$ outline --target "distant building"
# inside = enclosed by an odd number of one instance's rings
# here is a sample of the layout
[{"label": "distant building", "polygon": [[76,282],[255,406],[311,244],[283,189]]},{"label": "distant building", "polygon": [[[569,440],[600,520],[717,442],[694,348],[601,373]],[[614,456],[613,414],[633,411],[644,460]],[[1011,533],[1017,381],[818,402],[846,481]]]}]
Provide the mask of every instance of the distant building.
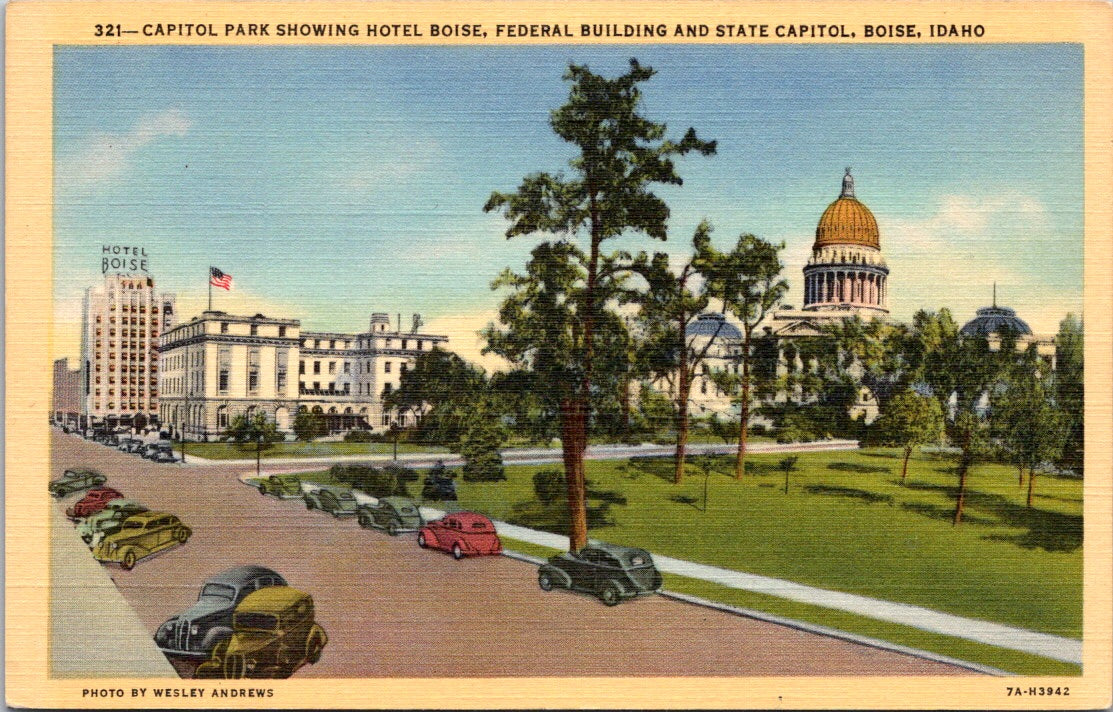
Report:
[{"label": "distant building", "polygon": [[147,276],[105,275],[103,285],[87,288],[83,299],[81,349],[81,417],[83,426],[146,427],[158,414],[158,339],[162,330],[173,326],[175,319],[175,295],[155,292],[154,280]]},{"label": "distant building", "polygon": [[78,426],[82,403],[81,368],[70,369],[68,358],[54,360],[53,369],[52,417],[53,423]]},{"label": "distant building", "polygon": [[966,337],[986,337],[990,349],[994,351],[999,350],[1004,336],[1008,335],[1015,339],[1015,349],[1022,352],[1034,347],[1038,356],[1043,359],[1054,371],[1055,366],[1056,346],[1054,336],[1042,335],[1035,335],[1027,323],[1018,317],[1014,309],[997,305],[996,294],[996,285],[994,285],[994,297],[992,306],[976,309],[976,316],[965,324],[960,330],[960,335]]},{"label": "distant building", "polygon": [[372,314],[368,330],[360,333],[318,332],[303,331],[299,320],[267,317],[263,315],[238,316],[210,310],[161,334],[160,421],[177,436],[183,434],[190,439],[214,439],[238,416],[262,413],[282,431],[290,432],[298,411],[316,413],[324,419],[331,433],[354,429],[385,430],[393,424],[414,425],[418,413],[389,411],[382,406],[383,396],[398,387],[401,377],[421,354],[448,343],[448,336],[421,333],[418,317],[410,333],[392,327],[387,313]]}]

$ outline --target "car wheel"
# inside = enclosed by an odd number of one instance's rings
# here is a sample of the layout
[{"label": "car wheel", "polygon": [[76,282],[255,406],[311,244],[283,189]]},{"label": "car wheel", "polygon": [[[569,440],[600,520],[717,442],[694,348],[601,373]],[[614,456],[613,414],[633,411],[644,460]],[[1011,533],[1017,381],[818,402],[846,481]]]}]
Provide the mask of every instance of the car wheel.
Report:
[{"label": "car wheel", "polygon": [[178,542],[182,544],[186,543],[189,538],[189,532],[184,528],[180,528],[176,533],[176,538]]},{"label": "car wheel", "polygon": [[455,542],[452,547],[451,553],[456,560],[460,560],[464,557],[464,553],[461,548],[458,542]]},{"label": "car wheel", "polygon": [[373,523],[372,518],[365,512],[361,512],[357,518],[359,525],[363,528],[371,528]]},{"label": "car wheel", "polygon": [[84,543],[89,544],[92,542],[92,535],[87,534],[83,534],[82,537],[81,537]]},{"label": "car wheel", "polygon": [[423,548],[427,548],[428,544],[424,533],[419,533],[417,540],[419,547]]},{"label": "car wheel", "polygon": [[259,487],[258,487],[260,494],[264,496],[267,494],[266,489],[265,487],[261,486]]},{"label": "car wheel", "polygon": [[547,592],[552,590],[553,586],[552,580],[548,573],[542,572],[538,576],[538,582],[539,586],[542,590]]},{"label": "car wheel", "polygon": [[612,582],[608,582],[604,587],[600,593],[600,598],[605,605],[610,606],[614,606],[621,602],[621,593],[616,584]]},{"label": "car wheel", "polygon": [[121,564],[124,570],[132,570],[137,560],[134,550],[128,550],[123,557]]},{"label": "car wheel", "polygon": [[223,672],[226,679],[243,679],[246,670],[246,666],[244,656],[238,653],[227,654],[224,660]]},{"label": "car wheel", "polygon": [[306,502],[306,506],[308,510],[312,510],[316,507],[315,506],[312,500],[307,499]]},{"label": "car wheel", "polygon": [[307,644],[305,659],[309,664],[315,664],[320,660],[323,648],[323,644],[320,635],[314,633],[310,638]]},{"label": "car wheel", "polygon": [[399,532],[399,527],[397,523],[392,521],[388,525],[387,529],[387,533],[391,536],[397,536]]}]

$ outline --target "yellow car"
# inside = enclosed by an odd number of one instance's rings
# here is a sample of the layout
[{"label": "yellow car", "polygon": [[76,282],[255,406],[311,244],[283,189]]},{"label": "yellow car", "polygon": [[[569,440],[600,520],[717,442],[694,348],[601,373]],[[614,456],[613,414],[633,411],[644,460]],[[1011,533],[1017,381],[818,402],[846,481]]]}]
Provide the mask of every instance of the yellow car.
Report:
[{"label": "yellow car", "polygon": [[104,537],[93,549],[94,558],[103,563],[118,563],[126,570],[132,569],[139,560],[165,550],[185,543],[192,533],[191,529],[183,524],[175,515],[165,512],[148,511],[132,515],[124,520],[119,531]]},{"label": "yellow car", "polygon": [[195,676],[199,678],[239,679],[244,678],[286,678],[302,665],[317,663],[328,638],[322,627],[315,622],[313,601],[311,596],[288,586],[270,586],[249,594],[237,606],[233,615],[232,636],[216,645],[209,660],[197,669]]}]

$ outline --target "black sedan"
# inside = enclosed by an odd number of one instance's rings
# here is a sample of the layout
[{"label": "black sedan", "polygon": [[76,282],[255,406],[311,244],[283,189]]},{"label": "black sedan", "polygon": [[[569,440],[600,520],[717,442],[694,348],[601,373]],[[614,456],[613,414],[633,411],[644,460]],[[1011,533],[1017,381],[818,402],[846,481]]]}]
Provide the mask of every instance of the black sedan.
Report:
[{"label": "black sedan", "polygon": [[649,553],[642,549],[602,543],[592,543],[577,552],[568,552],[552,557],[539,568],[538,582],[541,589],[547,591],[557,587],[588,593],[598,596],[607,606],[614,606],[624,600],[638,596],[656,593],[662,587],[662,576],[656,568]]}]

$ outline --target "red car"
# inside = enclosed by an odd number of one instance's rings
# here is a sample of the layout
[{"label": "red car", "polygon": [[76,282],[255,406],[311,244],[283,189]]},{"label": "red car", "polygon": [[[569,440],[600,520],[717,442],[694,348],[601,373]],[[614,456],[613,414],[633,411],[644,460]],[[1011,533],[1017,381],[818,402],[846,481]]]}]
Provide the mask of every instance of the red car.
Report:
[{"label": "red car", "polygon": [[66,516],[72,519],[84,518],[103,511],[110,500],[124,497],[121,493],[110,487],[97,487],[88,491],[82,499],[66,510]]},{"label": "red car", "polygon": [[480,514],[465,511],[448,514],[442,518],[428,523],[418,531],[418,544],[423,548],[434,548],[449,552],[458,560],[466,556],[483,555],[497,555],[502,553],[501,543],[491,520]]}]

